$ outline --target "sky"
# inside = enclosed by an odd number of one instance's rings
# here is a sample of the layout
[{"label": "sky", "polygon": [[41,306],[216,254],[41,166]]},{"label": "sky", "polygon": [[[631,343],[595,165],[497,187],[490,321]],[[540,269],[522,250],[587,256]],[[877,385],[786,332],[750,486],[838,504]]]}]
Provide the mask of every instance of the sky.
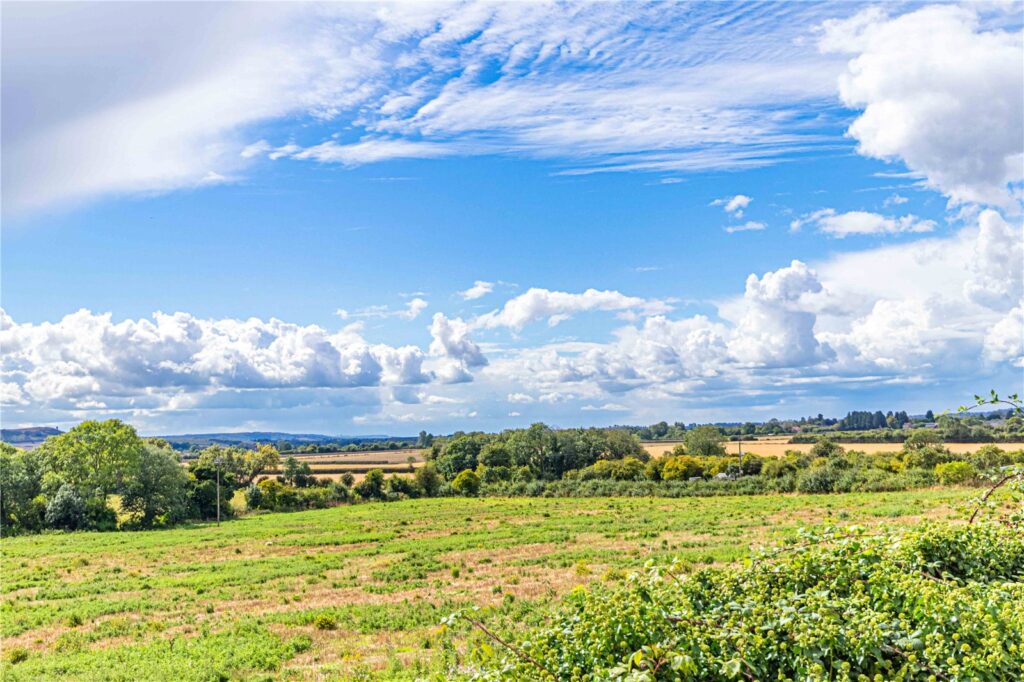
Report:
[{"label": "sky", "polygon": [[953,410],[976,393],[1024,388],[1024,6],[1020,3],[363,3],[346,4],[260,3],[3,3],[2,40],[2,238],[0,244],[0,420],[5,428],[120,417],[147,433],[266,430],[355,435],[494,430],[542,421],[558,426],[761,420],[869,410]]}]

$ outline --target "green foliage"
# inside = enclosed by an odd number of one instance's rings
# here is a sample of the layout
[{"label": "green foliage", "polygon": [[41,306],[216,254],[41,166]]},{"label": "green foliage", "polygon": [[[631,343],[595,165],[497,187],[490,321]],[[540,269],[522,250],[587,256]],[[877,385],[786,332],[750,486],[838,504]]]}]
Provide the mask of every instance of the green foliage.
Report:
[{"label": "green foliage", "polygon": [[275,447],[266,444],[257,446],[253,451],[236,446],[213,445],[203,450],[192,466],[193,472],[201,478],[210,478],[218,468],[221,470],[223,483],[232,485],[232,490],[247,486],[262,474],[277,467],[280,463],[280,455]]},{"label": "green foliage", "polygon": [[725,450],[722,444],[724,438],[717,426],[706,425],[698,427],[687,431],[684,440],[686,453],[693,456],[721,456],[725,454]]},{"label": "green foliage", "polygon": [[417,485],[426,497],[433,497],[437,496],[443,481],[435,466],[432,462],[428,462],[417,469],[414,474],[414,479]]},{"label": "green foliage", "polygon": [[938,481],[944,485],[952,485],[965,483],[977,477],[977,472],[971,463],[962,461],[954,461],[950,462],[937,464],[935,467],[935,474]]},{"label": "green foliage", "polygon": [[385,478],[383,470],[379,469],[372,469],[366,473],[364,480],[354,487],[354,492],[362,498],[369,500],[380,500],[385,498]]},{"label": "green foliage", "polygon": [[175,453],[170,449],[148,444],[141,451],[139,472],[126,482],[121,502],[122,508],[135,516],[134,523],[142,528],[157,525],[171,525],[185,519],[188,513],[188,492],[190,481],[187,473],[181,466]]},{"label": "green foliage", "polygon": [[75,530],[87,526],[86,508],[85,503],[75,487],[69,483],[65,483],[46,506],[45,521],[50,527],[67,530]]},{"label": "green foliage", "polygon": [[1024,670],[1024,611],[1018,607],[1024,598],[1024,538],[1014,530],[994,525],[973,526],[927,526],[918,531],[870,536],[855,527],[841,533],[806,536],[804,543],[761,556],[741,566],[701,570],[683,579],[674,565],[635,576],[621,587],[599,586],[579,590],[570,597],[554,625],[529,634],[519,645],[523,654],[493,659],[481,679],[635,680],[828,679],[906,680],[929,679],[988,680],[1017,679]]},{"label": "green foliage", "polygon": [[661,471],[661,478],[666,481],[677,480],[686,480],[693,477],[702,477],[704,472],[699,460],[693,457],[685,456],[676,456],[668,459],[665,463]]},{"label": "green foliage", "polygon": [[460,495],[469,497],[477,495],[480,489],[481,482],[479,476],[472,470],[467,469],[458,474],[452,483],[452,487],[455,492]]},{"label": "green foliage", "polygon": [[48,462],[50,468],[60,480],[99,498],[118,491],[126,480],[137,475],[144,449],[144,445],[134,428],[117,420],[108,420],[103,422],[85,421],[65,433],[48,438],[39,449]]},{"label": "green foliage", "polygon": [[558,479],[567,472],[586,468],[601,460],[619,460],[631,457],[643,462],[650,458],[636,436],[624,429],[574,429],[554,430],[539,422],[526,429],[515,429],[496,434],[475,433],[471,434],[459,433],[444,441],[435,440],[430,457],[445,480],[451,481],[462,471],[476,468],[480,465],[498,470],[490,476],[495,480]]},{"label": "green foliage", "polygon": [[811,457],[823,457],[828,458],[844,454],[844,449],[827,436],[821,436],[815,443],[810,452]]}]

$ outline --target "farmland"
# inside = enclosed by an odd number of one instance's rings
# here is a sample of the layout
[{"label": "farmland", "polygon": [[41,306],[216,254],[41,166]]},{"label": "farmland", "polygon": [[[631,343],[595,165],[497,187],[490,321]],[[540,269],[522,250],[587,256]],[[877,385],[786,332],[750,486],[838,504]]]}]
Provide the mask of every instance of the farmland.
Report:
[{"label": "farmland", "polygon": [[[741,444],[744,454],[755,454],[767,457],[781,457],[788,451],[809,453],[814,443],[789,443],[789,437],[767,437],[752,441],[722,441],[727,454],[738,455]],[[903,450],[903,443],[843,443],[839,444],[847,450],[864,452],[870,454],[891,452],[895,453]],[[671,452],[680,442],[655,442],[649,441],[643,443],[644,448],[654,457]],[[953,453],[962,454],[976,452],[984,443],[947,443],[943,446]],[[1002,449],[1010,451],[1024,450],[1024,442],[996,443]]]},{"label": "farmland", "polygon": [[[424,460],[423,451],[419,449],[398,449],[400,450],[355,452],[322,453],[296,456],[300,461],[309,464],[313,475],[321,479],[338,480],[344,473],[352,473],[356,481],[360,481],[367,471],[378,468],[389,475],[410,473],[412,468],[422,464]],[[272,469],[265,477],[271,477],[280,472]]]},{"label": "farmland", "polygon": [[736,561],[755,545],[793,536],[799,527],[824,521],[909,524],[924,518],[947,518],[975,489],[945,488],[909,492],[665,499],[640,498],[539,499],[463,498],[409,500],[394,504],[364,504],[288,514],[254,515],[230,522],[133,533],[45,534],[4,539],[1,634],[6,650],[22,649],[28,657],[15,665],[4,662],[4,680],[75,679],[406,679],[434,675],[443,680],[466,668],[466,650],[477,635],[465,627],[439,628],[439,620],[459,607],[484,606],[481,617],[501,633],[543,621],[554,602],[580,584],[615,580],[648,560],[677,556],[690,566]]}]

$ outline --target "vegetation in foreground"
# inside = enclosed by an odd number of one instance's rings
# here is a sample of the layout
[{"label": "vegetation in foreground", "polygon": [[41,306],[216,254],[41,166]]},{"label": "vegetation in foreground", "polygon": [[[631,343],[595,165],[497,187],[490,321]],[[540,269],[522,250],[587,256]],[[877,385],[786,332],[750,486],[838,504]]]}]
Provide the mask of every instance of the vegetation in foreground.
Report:
[{"label": "vegetation in foreground", "polygon": [[[703,569],[681,578],[673,566],[655,567],[617,588],[580,589],[570,597],[554,623],[531,634],[477,679],[611,680],[976,680],[1013,680],[1024,676],[1024,537],[1018,528],[992,523],[973,525],[927,525],[912,531],[871,535],[856,527],[840,534],[810,535],[774,554],[763,554],[740,566]],[[493,650],[489,645],[479,657],[487,661]]]},{"label": "vegetation in foreground", "polygon": [[752,546],[798,537],[798,528],[824,522],[911,525],[925,518],[947,518],[975,489],[947,488],[898,493],[662,499],[543,499],[451,498],[349,506],[296,513],[247,516],[220,526],[209,524],[118,534],[88,532],[39,534],[4,539],[0,635],[4,642],[3,680],[449,679],[479,667],[467,653],[488,640],[464,621],[439,629],[440,620],[455,612],[481,606],[476,616],[503,638],[512,639],[527,625],[543,627],[552,606],[579,585],[616,584],[651,560],[661,563],[677,558],[682,572],[731,563],[748,555]]}]

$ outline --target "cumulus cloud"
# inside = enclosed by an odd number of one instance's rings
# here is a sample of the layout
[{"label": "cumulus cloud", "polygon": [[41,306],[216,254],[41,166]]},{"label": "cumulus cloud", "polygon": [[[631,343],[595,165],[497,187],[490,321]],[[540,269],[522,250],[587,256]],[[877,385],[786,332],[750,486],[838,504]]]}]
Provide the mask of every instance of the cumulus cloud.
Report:
[{"label": "cumulus cloud", "polygon": [[812,225],[820,232],[839,239],[852,235],[908,233],[922,233],[934,231],[936,225],[934,221],[921,219],[911,214],[900,217],[889,217],[874,213],[862,211],[853,211],[840,213],[830,207],[803,215],[790,223],[791,230],[796,231],[807,225]]},{"label": "cumulus cloud", "polygon": [[742,194],[738,194],[731,197],[717,199],[711,202],[710,206],[721,206],[725,212],[736,218],[741,218],[745,209],[752,201],[751,197]]},{"label": "cumulus cloud", "polygon": [[985,337],[984,350],[986,359],[992,362],[1010,362],[1016,367],[1024,368],[1024,301],[1013,309],[1003,318],[989,329]]},{"label": "cumulus cloud", "polygon": [[481,280],[476,280],[473,286],[461,292],[460,295],[464,300],[474,300],[482,297],[492,292],[494,288],[495,283]]},{"label": "cumulus cloud", "polygon": [[890,19],[880,7],[867,8],[850,19],[825,21],[820,46],[825,52],[855,55],[839,80],[840,95],[846,106],[864,110],[847,131],[858,141],[861,154],[885,160],[901,159],[911,171],[923,174],[928,185],[947,195],[952,203],[977,202],[1012,207],[1015,203],[1008,185],[1024,180],[1024,52],[1021,31],[981,30],[975,8],[969,5],[933,5]]},{"label": "cumulus cloud", "polygon": [[546,319],[550,327],[581,312],[598,311],[630,312],[648,315],[663,313],[672,309],[665,301],[628,296],[617,291],[589,289],[579,294],[531,287],[527,292],[508,300],[502,308],[480,316],[473,321],[473,326],[479,328],[507,327],[519,331],[532,322]]},{"label": "cumulus cloud", "polygon": [[469,338],[470,326],[460,318],[449,318],[442,313],[435,313],[430,329],[432,340],[429,349],[430,354],[441,359],[435,372],[443,383],[459,383],[471,381],[473,377],[469,370],[486,366],[488,361],[478,345]]},{"label": "cumulus cloud", "polygon": [[1008,310],[1016,305],[1024,296],[1024,234],[1020,225],[1012,226],[995,210],[985,210],[978,216],[978,233],[969,262],[970,277],[964,284],[964,294],[970,301],[998,310]]},{"label": "cumulus cloud", "polygon": [[277,320],[200,319],[186,313],[155,313],[151,319],[114,321],[111,315],[81,310],[53,323],[18,323],[3,312],[0,342],[4,349],[2,364],[6,379],[19,385],[23,395],[38,403],[75,404],[79,401],[155,397],[164,402],[176,393],[226,389],[341,388],[424,383],[431,379],[422,369],[424,354],[414,346],[393,347],[365,342],[356,323],[333,333],[315,325],[302,326]]},{"label": "cumulus cloud", "polygon": [[816,272],[800,261],[794,260],[789,266],[765,274],[759,279],[754,273],[748,277],[734,334],[729,346],[730,351],[740,362],[766,366],[800,366],[814,363],[828,356],[831,351],[820,344],[814,333],[816,315],[800,305],[807,295],[822,292],[822,286]]}]

